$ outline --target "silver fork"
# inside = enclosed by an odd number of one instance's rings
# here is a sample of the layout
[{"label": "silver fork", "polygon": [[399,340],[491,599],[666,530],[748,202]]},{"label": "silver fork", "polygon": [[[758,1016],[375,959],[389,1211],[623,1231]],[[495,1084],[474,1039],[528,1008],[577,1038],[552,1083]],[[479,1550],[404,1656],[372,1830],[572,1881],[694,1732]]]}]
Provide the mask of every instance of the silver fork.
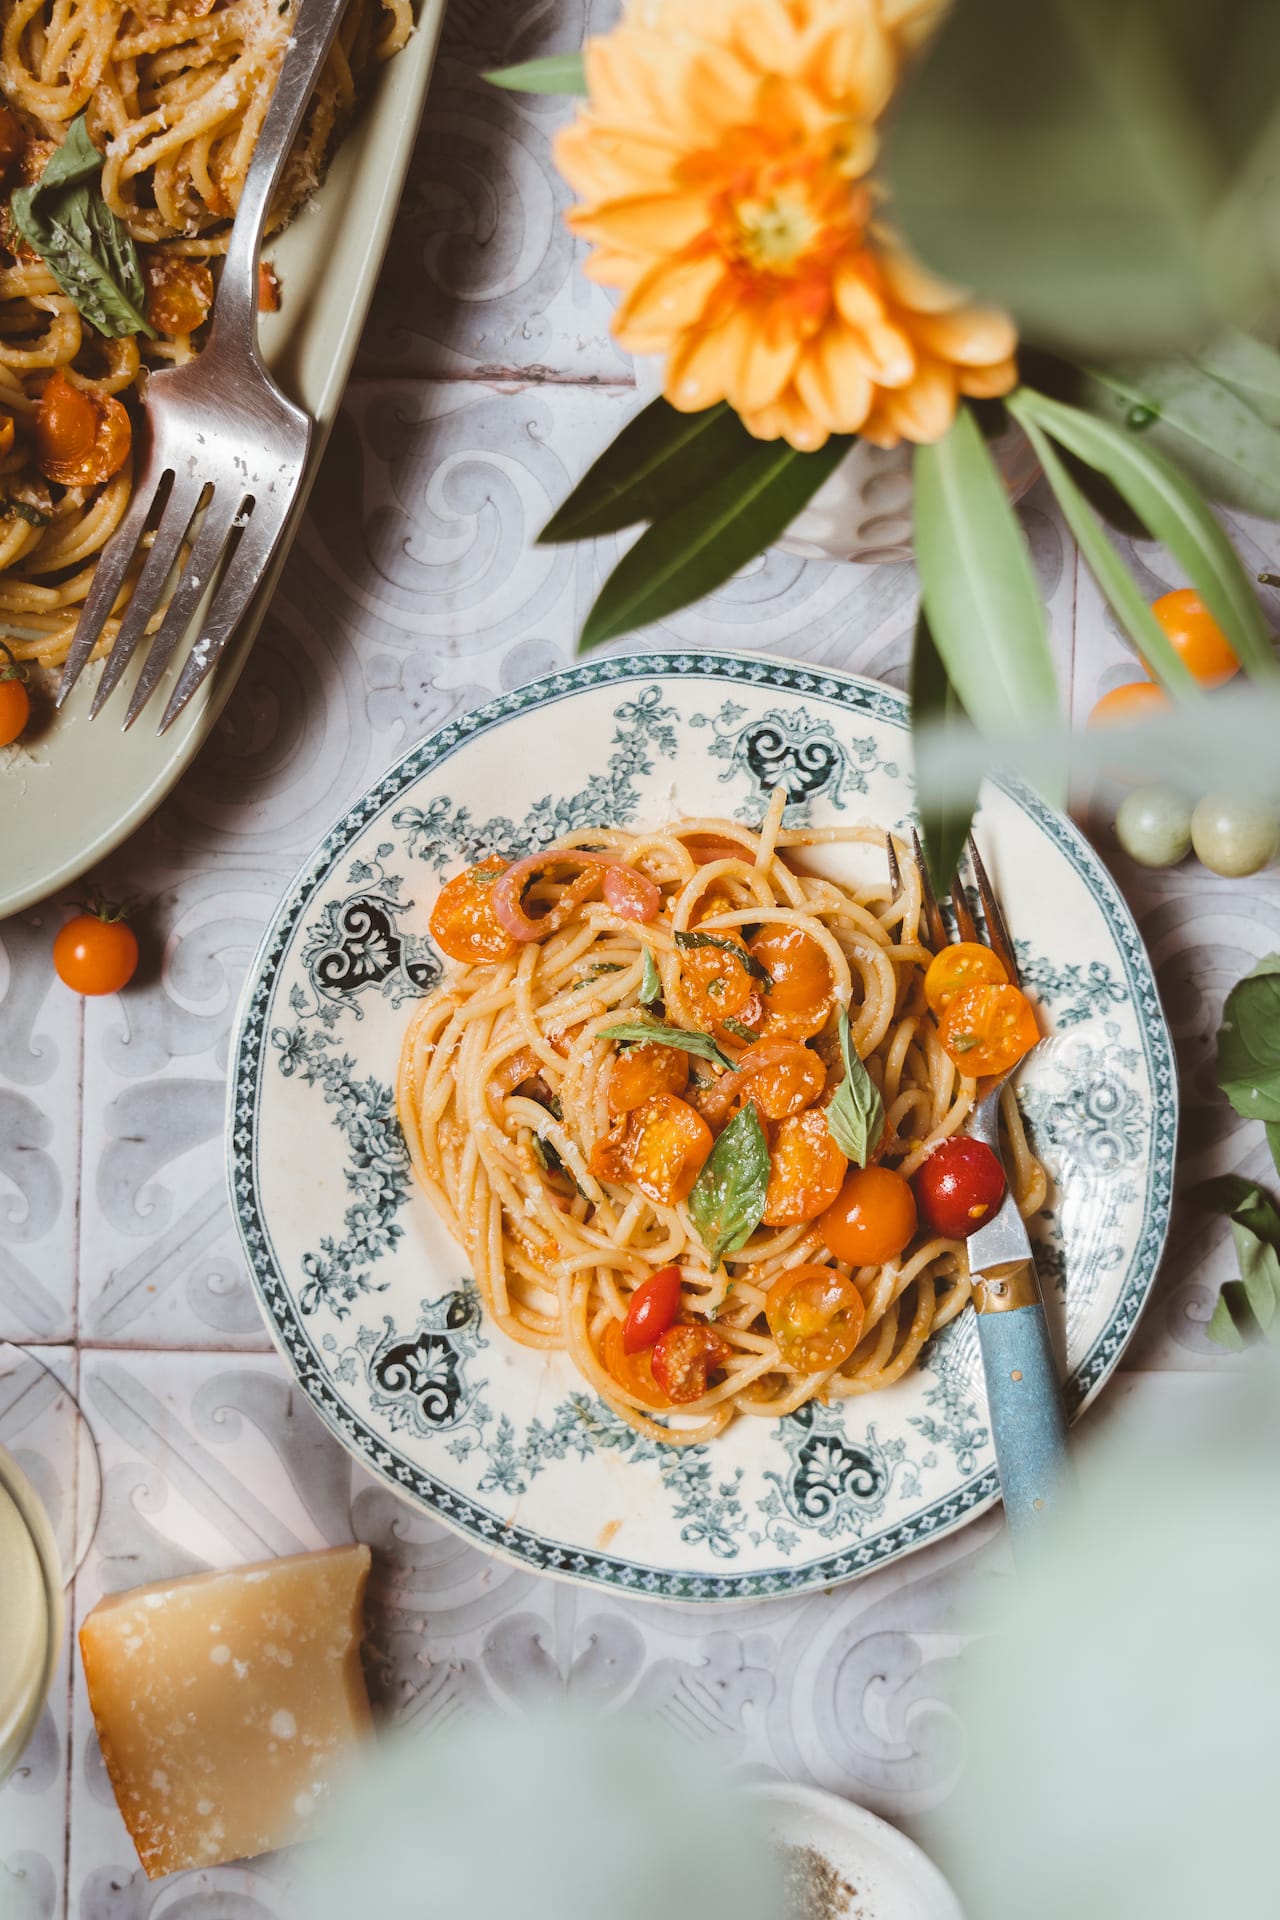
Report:
[{"label": "silver fork", "polygon": [[92,702],[91,717],[98,715],[140,646],[176,565],[181,567],[162,621],[154,635],[123,722],[128,729],[154,692],[220,569],[221,576],[158,728],[166,730],[219,659],[284,529],[301,480],[312,431],[312,420],[280,391],[261,360],[257,339],[257,263],[268,209],[346,0],[299,0],[281,72],[246,177],[218,287],[205,348],[192,362],[150,376],[133,493],[123,521],[101,553],[56,696],[61,707],[95,648],[148,524],[158,514],[155,531]]},{"label": "silver fork", "polygon": [[[1008,1524],[1016,1545],[1036,1536],[1041,1518],[1057,1503],[1067,1478],[1067,1429],[1057,1368],[1028,1233],[1009,1185],[997,1214],[968,1237],[967,1249],[993,1438]],[[990,946],[1014,986],[1021,984],[1013,943],[977,846],[970,836],[968,847],[981,902],[986,934],[975,923],[958,873],[952,884],[951,901],[959,938]],[[999,1133],[999,1107],[1002,1090],[1027,1056],[1013,1068],[979,1081],[978,1096],[966,1131],[989,1147],[1004,1164]],[[935,953],[949,943],[949,936],[931,881],[918,835],[913,835],[928,945]],[[902,874],[892,836],[885,836],[895,899],[902,889]]]}]

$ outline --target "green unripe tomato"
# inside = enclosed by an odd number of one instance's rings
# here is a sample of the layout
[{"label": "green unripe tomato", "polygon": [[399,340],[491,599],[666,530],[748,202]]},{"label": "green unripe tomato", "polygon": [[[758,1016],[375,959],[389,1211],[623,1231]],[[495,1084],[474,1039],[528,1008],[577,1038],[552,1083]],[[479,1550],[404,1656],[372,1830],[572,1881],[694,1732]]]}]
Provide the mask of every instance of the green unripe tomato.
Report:
[{"label": "green unripe tomato", "polygon": [[1273,806],[1260,798],[1219,793],[1207,795],[1197,803],[1191,818],[1192,843],[1199,860],[1212,871],[1223,876],[1240,877],[1254,874],[1269,864],[1280,844],[1280,821]]},{"label": "green unripe tomato", "polygon": [[1125,852],[1141,866],[1156,869],[1172,867],[1185,858],[1192,845],[1191,807],[1182,795],[1171,789],[1157,786],[1137,789],[1125,797],[1117,813],[1115,824],[1117,836]]}]

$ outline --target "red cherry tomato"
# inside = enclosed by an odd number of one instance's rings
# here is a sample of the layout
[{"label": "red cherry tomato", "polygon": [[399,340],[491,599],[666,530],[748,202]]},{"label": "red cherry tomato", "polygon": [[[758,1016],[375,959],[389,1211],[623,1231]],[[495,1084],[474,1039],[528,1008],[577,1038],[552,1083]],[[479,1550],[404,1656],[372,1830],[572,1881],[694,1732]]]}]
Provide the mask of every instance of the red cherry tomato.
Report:
[{"label": "red cherry tomato", "polygon": [[817,1221],[818,1230],[832,1254],[855,1267],[884,1264],[901,1253],[915,1233],[917,1222],[916,1204],[909,1183],[901,1174],[880,1164],[850,1171],[835,1201]]},{"label": "red cherry tomato", "polygon": [[944,1140],[923,1163],[914,1176],[913,1188],[922,1218],[931,1229],[950,1238],[963,1239],[994,1217],[1004,1197],[1007,1182],[997,1155],[985,1143],[964,1135]]},{"label": "red cherry tomato", "polygon": [[54,968],[63,982],[75,992],[88,996],[108,994],[122,989],[134,973],[138,960],[138,944],[134,932],[123,920],[92,912],[82,912],[66,923],[56,936],[53,948]]},{"label": "red cherry tomato", "polygon": [[650,1351],[645,1350],[633,1355],[627,1355],[623,1344],[624,1322],[614,1319],[607,1324],[601,1343],[600,1357],[606,1370],[617,1385],[642,1405],[653,1410],[666,1410],[672,1403],[656,1381],[652,1372]]},{"label": "red cherry tomato", "polygon": [[695,1402],[706,1392],[709,1372],[726,1363],[733,1349],[710,1325],[681,1323],[670,1327],[661,1335],[652,1351],[651,1363],[654,1380],[673,1404],[681,1405]]},{"label": "red cherry tomato", "polygon": [[675,1321],[679,1312],[681,1299],[681,1275],[678,1266],[671,1265],[661,1269],[637,1287],[631,1296],[627,1317],[623,1325],[622,1339],[623,1349],[627,1355],[633,1355],[653,1346],[658,1339]]}]

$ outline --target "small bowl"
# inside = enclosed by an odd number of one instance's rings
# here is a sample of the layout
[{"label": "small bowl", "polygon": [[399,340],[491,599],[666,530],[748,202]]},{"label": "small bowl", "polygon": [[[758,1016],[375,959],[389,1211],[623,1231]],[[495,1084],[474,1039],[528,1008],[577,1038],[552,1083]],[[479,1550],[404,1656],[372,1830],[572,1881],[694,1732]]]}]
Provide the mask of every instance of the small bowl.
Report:
[{"label": "small bowl", "polygon": [[817,1788],[773,1782],[753,1790],[763,1807],[769,1839],[781,1849],[812,1850],[831,1870],[829,1899],[813,1908],[815,1920],[910,1920],[965,1920],[955,1892],[922,1850],[895,1828],[852,1802]]}]

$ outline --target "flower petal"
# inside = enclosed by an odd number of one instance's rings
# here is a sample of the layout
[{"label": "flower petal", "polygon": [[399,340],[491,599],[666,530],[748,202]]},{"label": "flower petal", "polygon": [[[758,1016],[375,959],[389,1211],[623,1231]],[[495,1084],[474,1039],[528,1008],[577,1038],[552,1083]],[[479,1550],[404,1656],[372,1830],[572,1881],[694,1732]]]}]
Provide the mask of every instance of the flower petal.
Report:
[{"label": "flower petal", "polygon": [[973,398],[995,398],[1010,392],[1017,383],[1018,373],[1016,360],[1012,357],[993,366],[979,368],[957,367],[956,372],[960,392]]},{"label": "flower petal", "polygon": [[743,423],[754,436],[763,440],[784,439],[800,452],[815,451],[826,443],[829,433],[826,424],[809,409],[793,387],[786,390],[777,401],[745,417]]},{"label": "flower petal", "polygon": [[570,227],[590,239],[599,239],[629,253],[633,251],[663,257],[683,250],[707,232],[709,215],[706,201],[702,193],[640,194],[571,210],[567,217]]},{"label": "flower petal", "polygon": [[854,432],[862,426],[872,402],[873,385],[852,336],[838,319],[833,319],[807,348],[796,369],[794,383],[798,395],[810,412],[834,432]]},{"label": "flower petal", "polygon": [[905,438],[916,443],[930,443],[941,439],[951,426],[957,408],[957,385],[954,371],[939,361],[923,358],[918,365],[915,377],[908,386],[884,393],[882,397],[884,414],[890,425]]},{"label": "flower petal", "polygon": [[983,366],[1005,361],[1011,357],[1017,344],[1017,332],[1011,319],[1000,310],[964,307],[950,313],[937,315],[917,315],[911,322],[911,334],[933,355],[942,360],[966,366]]},{"label": "flower petal", "polygon": [[613,332],[620,345],[630,352],[652,351],[701,320],[727,271],[719,251],[699,256],[687,256],[659,261],[635,283],[614,316]]}]

